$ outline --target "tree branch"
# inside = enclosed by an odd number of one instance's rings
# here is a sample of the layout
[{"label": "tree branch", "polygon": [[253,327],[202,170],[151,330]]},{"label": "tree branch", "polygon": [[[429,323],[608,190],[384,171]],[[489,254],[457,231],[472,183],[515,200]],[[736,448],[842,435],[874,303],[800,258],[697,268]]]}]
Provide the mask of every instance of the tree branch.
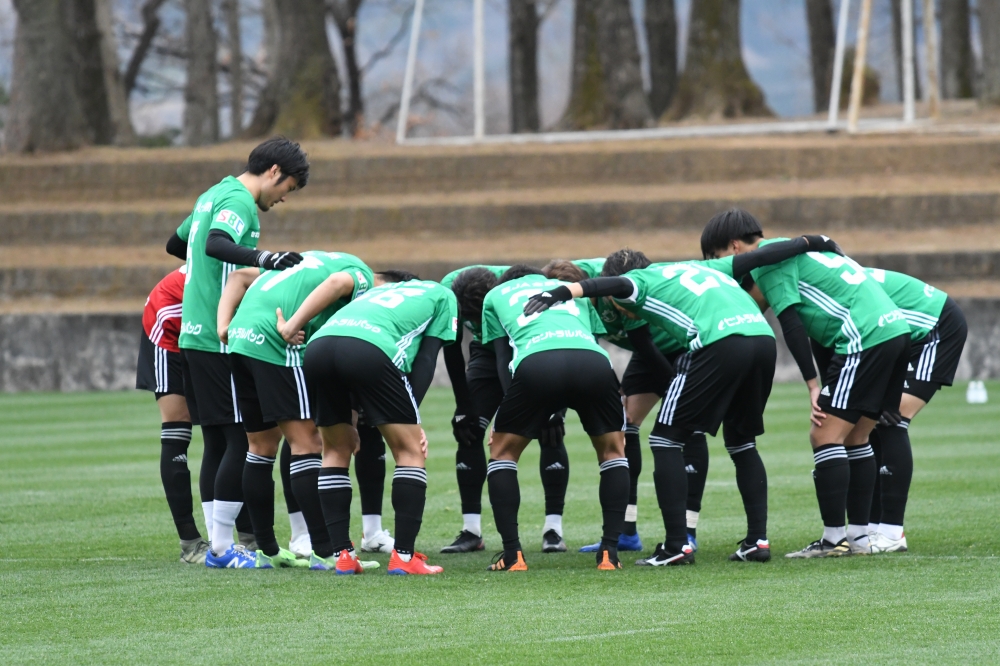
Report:
[{"label": "tree branch", "polygon": [[374,66],[378,62],[388,57],[394,50],[399,43],[407,36],[409,29],[409,25],[414,10],[412,6],[402,14],[400,25],[397,31],[383,48],[375,52],[361,68],[362,74],[367,74]]},{"label": "tree branch", "polygon": [[160,24],[160,20],[157,14],[160,7],[166,0],[147,0],[141,10],[144,22],[144,27],[137,44],[130,58],[123,80],[126,97],[131,93],[135,86],[140,68],[147,55]]}]

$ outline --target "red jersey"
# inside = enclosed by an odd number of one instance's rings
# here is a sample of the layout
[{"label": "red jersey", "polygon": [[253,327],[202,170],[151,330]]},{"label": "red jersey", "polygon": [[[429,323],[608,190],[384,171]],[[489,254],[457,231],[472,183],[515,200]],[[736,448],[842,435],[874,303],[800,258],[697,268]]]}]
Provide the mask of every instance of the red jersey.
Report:
[{"label": "red jersey", "polygon": [[142,322],[145,333],[155,345],[172,352],[179,352],[178,341],[181,326],[182,310],[182,302],[186,273],[186,265],[170,273],[159,282],[148,297],[144,309]]}]

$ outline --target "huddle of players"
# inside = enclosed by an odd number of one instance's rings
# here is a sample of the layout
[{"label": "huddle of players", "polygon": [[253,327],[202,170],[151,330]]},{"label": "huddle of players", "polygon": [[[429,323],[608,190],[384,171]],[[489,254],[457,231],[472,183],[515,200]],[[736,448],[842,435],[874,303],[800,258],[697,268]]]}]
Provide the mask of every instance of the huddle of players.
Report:
[{"label": "huddle of players", "polygon": [[[561,424],[566,408],[576,409],[601,465],[602,540],[581,550],[595,552],[599,569],[620,569],[619,550],[643,550],[635,527],[637,480],[641,470],[640,423],[662,397],[651,439],[656,491],[666,537],[640,565],[667,566],[691,563],[708,458],[705,432],[715,435],[721,425],[747,515],[747,532],[730,560],[767,561],[767,474],[756,448],[775,367],[775,337],[761,312],[772,306],[810,390],[816,490],[824,525],[823,537],[788,557],[834,556],[906,549],[902,522],[912,465],[906,426],[940,386],[951,384],[966,334],[962,313],[944,293],[905,275],[859,267],[824,236],[765,241],[759,222],[743,211],[731,210],[712,218],[702,237],[703,261],[652,264],[641,252],[622,250],[604,260],[554,261],[544,268],[476,266],[453,272],[438,284],[402,271],[374,272],[358,258],[344,253],[256,251],[258,209],[265,211],[308,179],[308,164],[297,145],[277,138],[254,149],[246,172],[206,191],[167,248],[187,260],[174,380],[148,327],[143,349],[164,415],[161,471],[186,561],[204,560],[209,567],[307,566],[349,575],[379,564],[359,561],[349,536],[352,489],[347,470],[355,454],[364,526],[363,550],[390,552],[389,574],[439,573],[415,547],[426,496],[426,443],[418,412],[442,346],[455,394],[456,469],[462,502],[463,530],[445,553],[482,549],[480,494],[485,480],[503,546],[491,570],[527,570],[518,533],[517,459],[532,439],[540,439],[546,505],[543,551],[565,551],[560,521],[569,471]],[[164,411],[163,398],[175,398],[183,392],[192,421],[200,424],[207,443],[200,484],[211,549],[193,525],[186,458],[191,426]],[[272,471],[282,437],[287,440],[282,479],[294,535],[289,550],[279,547],[274,535]],[[396,519],[395,541],[381,527],[381,499],[385,474],[383,437],[396,461],[391,490]],[[598,336],[634,352],[621,387]],[[460,345],[459,322],[473,334],[467,365]],[[483,442],[491,416],[490,459],[484,459]],[[817,384],[814,353],[825,381]]]}]

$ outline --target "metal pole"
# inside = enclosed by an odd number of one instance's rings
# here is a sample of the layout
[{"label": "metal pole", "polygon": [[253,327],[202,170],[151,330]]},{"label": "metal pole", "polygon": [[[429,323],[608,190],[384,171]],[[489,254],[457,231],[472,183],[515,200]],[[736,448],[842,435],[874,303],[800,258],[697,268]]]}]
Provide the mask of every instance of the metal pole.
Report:
[{"label": "metal pole", "polygon": [[940,118],[940,94],[938,78],[938,56],[934,0],[924,0],[924,12],[923,23],[927,62],[926,66],[927,72],[927,87],[930,117],[934,119]]},{"label": "metal pole", "polygon": [[835,57],[831,87],[828,123],[828,129],[832,130],[836,128],[843,72],[843,60],[849,12],[850,0],[841,0],[835,48]]},{"label": "metal pole", "polygon": [[872,6],[872,0],[862,0],[861,14],[860,15],[852,81],[849,104],[848,127],[848,133],[857,132],[859,112],[863,100],[864,84],[864,75]]},{"label": "metal pole", "polygon": [[484,0],[474,0],[474,137],[480,139],[485,135],[484,99],[485,69],[484,58]]},{"label": "metal pole", "polygon": [[420,28],[424,4],[424,0],[416,0],[411,28],[410,40],[399,111],[396,138],[397,144],[403,143],[406,137],[408,118],[417,53]]},{"label": "metal pole", "polygon": [[903,69],[904,107],[903,123],[912,124],[915,120],[915,76],[913,58],[914,53],[913,34],[913,0],[902,0],[902,22],[903,42],[902,47]]}]

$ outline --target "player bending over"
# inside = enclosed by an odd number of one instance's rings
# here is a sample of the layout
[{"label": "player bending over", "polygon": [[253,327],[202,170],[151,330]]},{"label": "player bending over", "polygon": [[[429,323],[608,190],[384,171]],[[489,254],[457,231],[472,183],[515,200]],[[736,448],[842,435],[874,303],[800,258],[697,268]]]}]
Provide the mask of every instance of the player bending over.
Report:
[{"label": "player bending over", "polygon": [[[835,557],[871,553],[868,524],[877,469],[869,435],[883,412],[896,412],[899,408],[909,353],[910,330],[902,313],[882,289],[853,259],[830,252],[810,252],[775,265],[758,268],[750,273],[755,284],[751,292],[764,310],[769,305],[778,317],[786,342],[809,388],[811,409],[810,441],[815,465],[813,476],[824,529],[822,537],[786,558]],[[739,256],[782,240],[764,241],[760,223],[746,211],[735,209],[716,215],[703,231],[702,246],[705,256]],[[823,347],[835,350],[820,387],[810,348],[810,338]]]},{"label": "player bending over", "polygon": [[380,429],[396,461],[392,485],[392,502],[395,513],[395,545],[386,571],[395,575],[440,573],[443,568],[426,564],[426,556],[415,550],[415,541],[421,525],[426,495],[426,442],[421,426],[418,406],[430,385],[442,343],[455,342],[458,312],[454,293],[437,283],[419,280],[407,273],[381,273],[381,277],[398,281],[376,287],[344,307],[315,334],[307,349],[304,366],[315,418],[323,440],[323,463],[319,477],[319,495],[332,542],[337,574],[361,573],[349,533],[352,490],[347,468],[357,445],[357,434],[353,426],[352,393],[368,424]]}]

